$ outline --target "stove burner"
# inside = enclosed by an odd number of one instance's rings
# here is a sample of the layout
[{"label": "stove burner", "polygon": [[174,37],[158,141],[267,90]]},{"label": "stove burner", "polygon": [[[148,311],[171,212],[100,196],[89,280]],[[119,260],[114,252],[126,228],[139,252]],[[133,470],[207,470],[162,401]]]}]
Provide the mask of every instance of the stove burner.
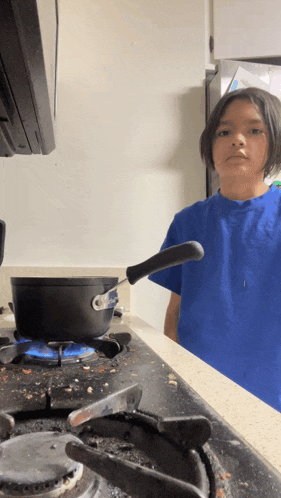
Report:
[{"label": "stove burner", "polygon": [[0,494],[5,497],[21,497],[30,498],[35,496],[45,498],[55,498],[61,495],[64,491],[73,489],[81,478],[83,473],[83,465],[73,461],[66,456],[65,451],[66,442],[73,441],[80,443],[79,439],[72,435],[67,434],[63,435],[53,432],[37,432],[15,437],[0,444]]},{"label": "stove burner", "polygon": [[34,341],[21,337],[16,330],[14,336],[16,342],[10,342],[10,338],[4,338],[4,344],[0,344],[0,364],[7,364],[16,361],[17,364],[21,360],[25,363],[39,364],[42,366],[61,366],[64,364],[73,364],[99,360],[99,353],[108,358],[113,358],[124,351],[128,350],[127,347],[131,340],[131,334],[127,332],[110,333],[109,337],[97,338],[85,338],[81,337],[81,343],[78,344],[71,341],[50,342],[46,344],[42,341]]},{"label": "stove burner", "polygon": [[40,364],[48,366],[69,364],[94,360],[98,357],[94,349],[83,344],[69,343],[62,344],[58,343],[47,344],[42,341],[30,341],[21,337],[15,344],[21,344],[30,342],[30,348],[25,351],[25,359],[26,363]]}]

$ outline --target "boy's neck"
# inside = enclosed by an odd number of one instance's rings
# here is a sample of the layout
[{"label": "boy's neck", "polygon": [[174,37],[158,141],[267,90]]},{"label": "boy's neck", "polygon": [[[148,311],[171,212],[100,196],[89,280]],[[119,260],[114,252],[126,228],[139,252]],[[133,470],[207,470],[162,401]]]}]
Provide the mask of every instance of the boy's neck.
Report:
[{"label": "boy's neck", "polygon": [[265,184],[262,180],[258,183],[254,183],[250,181],[248,183],[241,179],[230,180],[224,179],[220,179],[220,192],[223,196],[228,198],[232,200],[240,200],[245,201],[262,195],[268,191],[271,188]]}]

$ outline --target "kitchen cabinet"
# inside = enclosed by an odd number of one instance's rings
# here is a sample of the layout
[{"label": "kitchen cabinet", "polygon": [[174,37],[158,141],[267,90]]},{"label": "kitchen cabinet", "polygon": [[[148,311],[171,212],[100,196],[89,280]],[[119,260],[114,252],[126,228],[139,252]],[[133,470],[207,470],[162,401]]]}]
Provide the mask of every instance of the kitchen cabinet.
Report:
[{"label": "kitchen cabinet", "polygon": [[50,154],[55,148],[55,118],[58,24],[58,11],[57,0],[30,0],[22,2],[21,0],[11,0],[0,3],[0,141],[0,157],[10,157],[16,154],[26,155],[33,154]]},{"label": "kitchen cabinet", "polygon": [[279,0],[213,0],[214,45],[214,59],[246,59],[259,57],[276,57],[281,56],[281,34],[280,30],[281,18],[281,10]]}]

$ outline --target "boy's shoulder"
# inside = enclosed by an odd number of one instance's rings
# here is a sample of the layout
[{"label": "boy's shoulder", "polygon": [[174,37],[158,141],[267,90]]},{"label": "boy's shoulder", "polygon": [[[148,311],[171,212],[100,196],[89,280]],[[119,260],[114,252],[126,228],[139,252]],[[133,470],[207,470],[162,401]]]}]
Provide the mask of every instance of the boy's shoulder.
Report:
[{"label": "boy's shoulder", "polygon": [[[198,217],[213,213],[218,210],[219,212],[223,208],[224,211],[226,211],[233,208],[232,201],[220,195],[219,191],[211,196],[203,200],[198,201],[191,205],[184,208],[176,214],[175,218],[180,220],[188,218],[191,216],[198,216]],[[253,207],[258,207],[260,202],[264,205],[275,203],[281,208],[281,188],[279,188],[275,185],[273,183],[270,187],[270,191],[265,195],[260,198],[260,201],[251,203]]]},{"label": "boy's shoulder", "polygon": [[175,218],[178,219],[183,219],[192,216],[196,216],[194,215],[200,216],[201,214],[205,214],[209,209],[214,207],[217,204],[219,195],[218,193],[215,194],[203,200],[198,201],[191,205],[184,208],[176,214]]}]

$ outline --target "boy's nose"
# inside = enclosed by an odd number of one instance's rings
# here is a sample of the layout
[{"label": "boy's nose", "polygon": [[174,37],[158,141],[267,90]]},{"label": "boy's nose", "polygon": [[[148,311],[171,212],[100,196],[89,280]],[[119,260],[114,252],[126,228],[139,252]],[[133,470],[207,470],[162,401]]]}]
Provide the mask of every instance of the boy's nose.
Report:
[{"label": "boy's nose", "polygon": [[245,143],[245,139],[243,135],[240,134],[234,137],[233,138],[232,146],[243,146]]}]

